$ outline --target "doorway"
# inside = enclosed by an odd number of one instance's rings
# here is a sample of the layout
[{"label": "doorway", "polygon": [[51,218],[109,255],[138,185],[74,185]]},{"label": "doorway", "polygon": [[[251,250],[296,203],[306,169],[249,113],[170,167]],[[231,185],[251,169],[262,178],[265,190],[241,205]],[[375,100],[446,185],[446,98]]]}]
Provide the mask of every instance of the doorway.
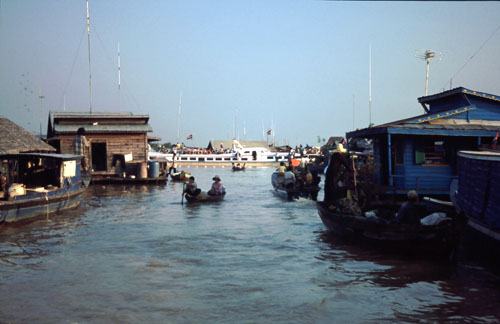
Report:
[{"label": "doorway", "polygon": [[107,171],[107,156],[106,143],[91,143],[92,163],[91,163],[93,171]]}]

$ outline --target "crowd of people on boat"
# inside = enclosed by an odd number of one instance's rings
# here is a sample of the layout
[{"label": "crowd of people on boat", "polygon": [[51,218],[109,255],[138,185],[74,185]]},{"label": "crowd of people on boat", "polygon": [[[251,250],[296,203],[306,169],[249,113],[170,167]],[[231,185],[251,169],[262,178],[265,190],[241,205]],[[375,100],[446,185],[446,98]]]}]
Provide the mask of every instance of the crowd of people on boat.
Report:
[{"label": "crowd of people on boat", "polygon": [[289,189],[293,188],[299,190],[305,187],[312,186],[318,186],[321,180],[320,176],[316,170],[310,171],[308,165],[303,165],[298,167],[294,167],[290,161],[288,166],[285,165],[285,162],[280,162],[280,166],[276,170],[278,173],[278,180],[284,187]]},{"label": "crowd of people on boat", "polygon": [[338,144],[336,150],[330,157],[327,170],[325,175],[324,194],[324,202],[328,205],[330,210],[345,215],[360,216],[364,215],[364,211],[369,207],[373,209],[367,213],[370,219],[376,221],[380,221],[397,224],[421,224],[421,220],[430,214],[425,205],[420,202],[418,194],[416,190],[410,190],[407,194],[407,200],[401,204],[397,202],[394,206],[386,202],[379,201],[378,195],[367,197],[366,188],[361,187],[357,180],[358,170],[353,156],[348,154],[346,149],[344,149],[342,144]]}]

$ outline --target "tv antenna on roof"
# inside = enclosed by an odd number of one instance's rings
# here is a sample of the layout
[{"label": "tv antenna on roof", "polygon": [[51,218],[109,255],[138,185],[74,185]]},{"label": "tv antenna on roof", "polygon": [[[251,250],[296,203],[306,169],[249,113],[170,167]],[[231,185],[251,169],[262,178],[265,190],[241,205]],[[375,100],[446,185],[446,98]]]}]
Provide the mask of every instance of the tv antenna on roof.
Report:
[{"label": "tv antenna on roof", "polygon": [[442,53],[431,50],[424,50],[426,51],[421,51],[417,52],[417,57],[426,61],[426,73],[425,92],[425,96],[427,96],[428,92],[428,86],[429,72],[430,62],[432,58],[438,57]]}]

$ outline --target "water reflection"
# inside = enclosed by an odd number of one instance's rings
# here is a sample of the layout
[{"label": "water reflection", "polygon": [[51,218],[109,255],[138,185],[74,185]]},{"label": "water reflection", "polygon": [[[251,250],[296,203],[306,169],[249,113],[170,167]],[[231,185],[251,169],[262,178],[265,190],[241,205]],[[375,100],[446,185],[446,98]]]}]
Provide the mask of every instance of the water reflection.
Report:
[{"label": "water reflection", "polygon": [[[462,260],[458,263],[454,263],[447,260],[438,261],[424,258],[418,259],[384,253],[353,244],[347,244],[334,239],[324,231],[318,233],[318,241],[324,243],[317,259],[331,263],[327,271],[318,281],[318,285],[337,289],[347,287],[350,291],[355,285],[363,288],[364,293],[376,298],[371,300],[381,311],[377,318],[382,321],[394,317],[395,321],[409,323],[421,322],[422,317],[431,322],[498,323],[499,311],[488,302],[485,302],[483,289],[498,297],[499,295],[498,277],[486,269],[473,267]],[[336,300],[336,295],[331,299],[327,299],[322,303],[328,303]],[[349,297],[343,292],[345,299]]]}]

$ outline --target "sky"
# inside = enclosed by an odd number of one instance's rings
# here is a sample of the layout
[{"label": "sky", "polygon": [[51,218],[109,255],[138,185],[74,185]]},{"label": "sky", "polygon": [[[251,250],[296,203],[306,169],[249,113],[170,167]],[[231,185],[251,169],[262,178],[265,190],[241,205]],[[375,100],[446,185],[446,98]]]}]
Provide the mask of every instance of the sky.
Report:
[{"label": "sky", "polygon": [[[149,115],[153,134],[166,142],[183,142],[187,145],[205,147],[211,139],[274,140],[277,145],[317,145],[332,136],[344,136],[346,132],[367,127],[370,121],[369,104],[371,61],[371,122],[376,125],[417,115],[425,112],[416,99],[425,95],[426,62],[418,56],[428,49],[439,53],[430,63],[428,94],[433,94],[459,86],[500,96],[500,2],[393,2],[277,0],[233,1],[185,0],[173,1],[89,0],[91,33],[92,111],[123,111]],[[46,134],[49,111],[89,111],[89,59],[85,0],[0,0],[0,114],[32,132],[39,134],[41,107],[42,132]],[[118,43],[120,47],[121,87],[118,91]],[[179,102],[182,95],[180,123],[178,123]],[[271,128],[274,136],[264,135]]]}]

